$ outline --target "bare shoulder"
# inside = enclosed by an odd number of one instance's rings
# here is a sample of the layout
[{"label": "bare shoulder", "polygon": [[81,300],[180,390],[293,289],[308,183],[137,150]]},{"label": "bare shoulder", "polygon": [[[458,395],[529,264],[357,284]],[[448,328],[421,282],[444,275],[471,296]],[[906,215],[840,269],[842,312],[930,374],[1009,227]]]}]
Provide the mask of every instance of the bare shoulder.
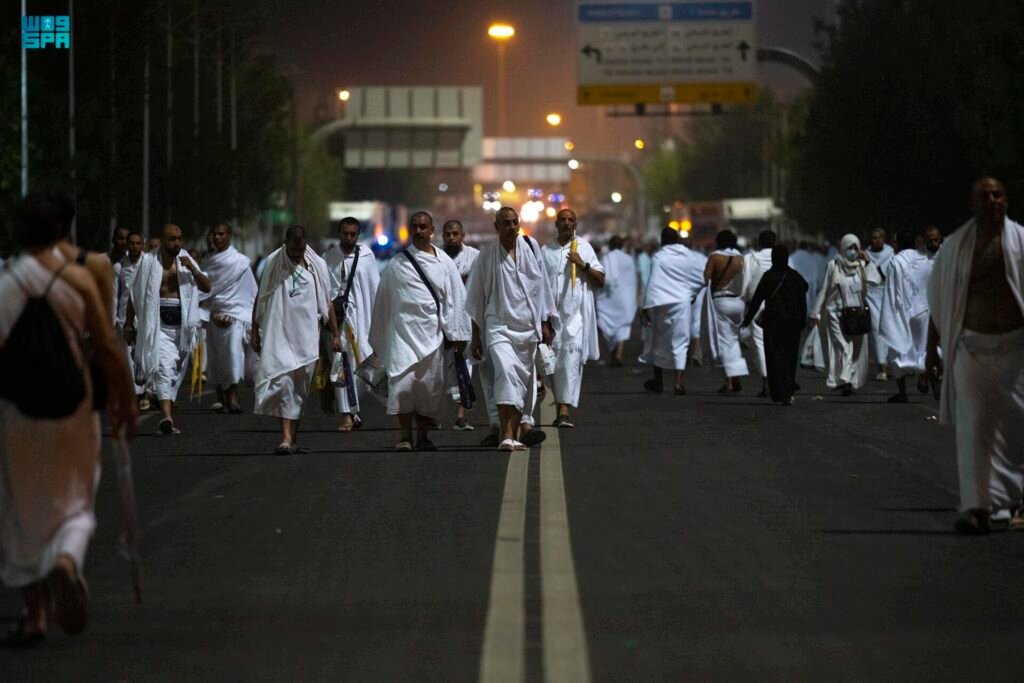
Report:
[{"label": "bare shoulder", "polygon": [[93,296],[98,296],[99,289],[93,272],[86,266],[81,266],[74,263],[70,263],[60,272],[60,278],[72,287],[84,298],[90,298]]}]

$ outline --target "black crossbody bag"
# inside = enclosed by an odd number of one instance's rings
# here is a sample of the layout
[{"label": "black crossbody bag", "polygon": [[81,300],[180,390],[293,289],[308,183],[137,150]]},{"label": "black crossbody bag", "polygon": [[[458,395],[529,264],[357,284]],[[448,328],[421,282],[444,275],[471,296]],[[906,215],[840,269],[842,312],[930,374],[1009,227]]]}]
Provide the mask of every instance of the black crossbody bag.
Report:
[{"label": "black crossbody bag", "polygon": [[865,292],[867,285],[864,269],[860,266],[861,281],[860,300],[860,306],[848,306],[841,286],[837,281],[836,285],[839,289],[841,299],[843,303],[839,318],[840,328],[843,334],[848,337],[860,336],[870,333],[872,329],[870,310],[866,303]]}]

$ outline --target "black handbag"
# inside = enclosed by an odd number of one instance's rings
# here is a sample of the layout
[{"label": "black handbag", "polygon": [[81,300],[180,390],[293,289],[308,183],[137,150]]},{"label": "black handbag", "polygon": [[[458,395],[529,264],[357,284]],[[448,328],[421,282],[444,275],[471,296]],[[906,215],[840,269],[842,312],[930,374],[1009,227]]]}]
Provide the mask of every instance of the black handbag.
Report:
[{"label": "black handbag", "polygon": [[872,326],[870,308],[866,305],[865,292],[867,285],[864,269],[860,268],[861,279],[860,306],[848,306],[841,286],[837,283],[843,303],[839,318],[840,328],[844,336],[850,337],[861,336],[871,332]]}]

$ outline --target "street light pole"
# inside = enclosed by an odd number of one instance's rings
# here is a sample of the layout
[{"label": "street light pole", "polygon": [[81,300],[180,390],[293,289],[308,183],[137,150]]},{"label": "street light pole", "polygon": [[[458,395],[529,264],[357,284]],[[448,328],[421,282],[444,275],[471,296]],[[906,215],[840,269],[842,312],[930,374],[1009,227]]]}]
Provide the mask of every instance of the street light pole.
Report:
[{"label": "street light pole", "polygon": [[506,42],[515,35],[515,30],[511,25],[495,23],[488,28],[488,35],[497,42],[497,75],[498,107],[498,137],[504,137],[506,133],[507,106],[506,99],[506,67],[505,62]]}]

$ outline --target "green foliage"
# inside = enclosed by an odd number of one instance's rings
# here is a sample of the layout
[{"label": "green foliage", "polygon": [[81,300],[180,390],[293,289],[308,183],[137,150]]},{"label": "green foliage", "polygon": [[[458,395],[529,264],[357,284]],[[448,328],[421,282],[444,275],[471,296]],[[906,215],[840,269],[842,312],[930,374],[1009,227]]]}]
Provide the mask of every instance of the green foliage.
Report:
[{"label": "green foliage", "polygon": [[300,174],[299,182],[298,223],[305,227],[310,237],[319,237],[328,234],[329,220],[327,204],[331,201],[338,201],[345,198],[345,175],[340,159],[330,154],[326,146],[313,144],[307,135],[304,142],[299,166]]},{"label": "green foliage", "polygon": [[1018,29],[1024,19],[1024,3],[984,0],[968,3],[935,2],[927,0],[862,0],[843,3],[840,27],[826,46],[824,65],[797,146],[790,197],[791,211],[804,227],[835,237],[845,232],[861,233],[877,225],[894,229],[935,224],[948,231],[968,217],[967,200],[971,182],[981,175],[992,174],[1007,183],[1011,198],[1024,192],[1024,133],[1019,124],[1019,105],[1024,103],[1024,84],[1018,76],[1024,68],[1024,34]]}]

